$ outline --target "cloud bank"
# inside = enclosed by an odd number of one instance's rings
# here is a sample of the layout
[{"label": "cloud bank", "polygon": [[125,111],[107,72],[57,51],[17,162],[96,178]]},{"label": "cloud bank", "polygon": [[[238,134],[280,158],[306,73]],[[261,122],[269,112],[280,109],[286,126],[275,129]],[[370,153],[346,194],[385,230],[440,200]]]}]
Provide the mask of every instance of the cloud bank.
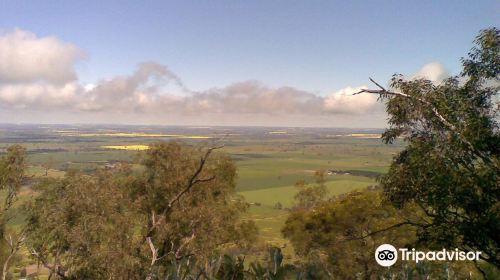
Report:
[{"label": "cloud bank", "polygon": [[[130,116],[124,120],[131,119],[147,123],[154,119],[156,123],[175,124],[185,124],[182,119],[189,120],[193,123],[219,124],[223,120],[231,119],[235,125],[254,125],[268,122],[274,125],[293,125],[300,120],[304,122],[318,120],[323,124],[335,123],[335,126],[350,126],[349,120],[357,119],[360,127],[365,118],[368,127],[370,115],[382,113],[382,106],[377,103],[376,96],[367,94],[353,96],[352,94],[366,86],[348,87],[325,95],[321,95],[291,87],[270,87],[257,81],[244,81],[231,84],[227,86],[198,91],[191,91],[177,75],[161,64],[150,62],[139,64],[134,72],[129,75],[100,80],[91,85],[83,85],[78,80],[75,67],[85,57],[83,51],[78,47],[54,37],[38,37],[32,33],[18,29],[8,33],[0,34],[0,110],[21,115],[53,115],[55,119],[60,119],[60,115],[69,116],[68,120],[76,120],[109,123],[117,119],[116,116]],[[424,66],[415,76],[438,80],[447,74],[439,63],[433,63]],[[4,123],[11,121],[3,116]],[[338,125],[342,121],[347,123]]]}]

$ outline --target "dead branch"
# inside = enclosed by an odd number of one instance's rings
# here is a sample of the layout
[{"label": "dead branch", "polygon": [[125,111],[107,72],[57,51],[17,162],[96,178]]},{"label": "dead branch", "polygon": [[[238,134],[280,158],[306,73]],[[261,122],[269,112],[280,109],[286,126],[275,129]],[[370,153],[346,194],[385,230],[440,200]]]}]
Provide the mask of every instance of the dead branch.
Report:
[{"label": "dead branch", "polygon": [[381,89],[377,90],[363,89],[358,92],[357,92],[352,95],[355,95],[363,93],[369,93],[383,95],[400,96],[408,99],[412,99],[429,106],[429,110],[430,108],[434,114],[445,126],[454,132],[457,132],[457,128],[451,123],[441,114],[439,112],[431,103],[424,99],[398,92],[390,91],[387,90],[382,86],[371,78],[369,78],[371,82],[372,82]]},{"label": "dead branch", "polygon": [[62,272],[56,262],[55,262],[53,266],[49,266],[51,265],[46,261],[44,257],[39,254],[35,249],[31,248],[30,253],[33,256],[46,268],[54,274],[62,279],[66,279],[66,275]]},{"label": "dead branch", "polygon": [[[167,215],[180,200],[187,193],[197,184],[211,181],[215,179],[215,175],[208,178],[199,178],[205,166],[208,159],[213,151],[224,147],[224,145],[210,147],[201,158],[196,170],[190,178],[184,188],[170,200],[166,207],[159,216],[152,210],[151,215],[151,226],[147,232],[145,240],[148,244],[152,253],[151,262],[151,270],[145,280],[151,280],[153,276],[152,268],[158,260],[164,258],[168,253],[163,256],[161,257],[158,256],[158,249],[154,245],[152,238],[153,232],[159,225],[165,221]],[[180,255],[181,250],[196,237],[194,231],[191,237],[185,239],[178,249],[174,251],[172,243],[172,249],[169,253],[173,253],[176,260],[185,257]]]},{"label": "dead branch", "polygon": [[381,89],[376,90],[372,89],[363,89],[353,94],[356,95],[364,93],[368,93],[377,94],[380,96],[386,95],[391,96],[398,96],[416,101],[426,105],[445,127],[447,127],[451,132],[455,133],[458,137],[474,154],[480,158],[485,162],[490,163],[491,161],[489,157],[482,152],[477,150],[460,132],[455,125],[454,125],[445,118],[432,103],[422,98],[421,98],[403,93],[400,92],[390,91],[386,89],[378,83],[371,78],[369,78],[371,82]]},{"label": "dead branch", "polygon": [[14,241],[10,233],[8,236],[4,236],[4,238],[8,245],[10,249],[10,250],[9,254],[5,260],[3,265],[2,276],[2,280],[6,280],[7,278],[7,272],[9,265],[10,262],[12,258],[18,251],[24,242],[25,240],[25,236],[24,231],[19,234],[18,238]]},{"label": "dead branch", "polygon": [[147,236],[150,236],[151,234],[156,228],[159,225],[166,219],[166,215],[171,211],[174,205],[180,201],[180,199],[196,185],[200,183],[207,182],[214,180],[216,178],[213,176],[208,178],[202,179],[198,178],[202,171],[208,159],[213,151],[221,148],[225,145],[221,145],[209,148],[201,158],[198,166],[196,170],[190,178],[185,188],[183,189],[175,196],[170,200],[167,206],[161,214],[160,218],[156,219],[155,213],[152,211],[152,218],[153,222],[151,227],[148,232]]},{"label": "dead branch", "polygon": [[191,242],[195,237],[195,232],[193,231],[192,235],[184,240],[184,241],[175,252],[175,256],[177,260],[179,260],[186,256],[180,256],[180,254],[181,250]]},{"label": "dead branch", "polygon": [[408,226],[419,227],[425,228],[431,226],[428,224],[421,224],[413,222],[412,222],[408,220],[406,221],[394,224],[385,228],[368,233],[357,237],[347,238],[339,242],[347,242],[351,241],[362,240],[369,237],[397,228],[404,226]]},{"label": "dead branch", "polygon": [[151,237],[147,237],[146,239],[152,253],[151,267],[152,266],[156,263],[156,262],[158,259],[158,251],[155,247],[152,241]]},{"label": "dead branch", "polygon": [[199,166],[198,167],[196,171],[192,176],[189,181],[186,187],[180,192],[169,202],[168,207],[167,209],[171,209],[174,203],[175,203],[179,202],[180,198],[186,193],[195,185],[197,184],[197,183],[210,181],[214,179],[214,177],[213,177],[206,179],[198,179],[198,177],[202,171],[210,155],[214,150],[219,149],[223,147],[223,145],[220,146],[212,147],[207,150],[205,154],[200,160]]}]

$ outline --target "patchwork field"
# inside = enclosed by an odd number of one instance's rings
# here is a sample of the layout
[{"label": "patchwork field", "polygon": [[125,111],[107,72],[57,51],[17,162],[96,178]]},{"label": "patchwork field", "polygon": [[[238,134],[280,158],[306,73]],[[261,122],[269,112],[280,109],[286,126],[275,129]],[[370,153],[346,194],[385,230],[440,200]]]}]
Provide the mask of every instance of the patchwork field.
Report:
[{"label": "patchwork field", "polygon": [[91,173],[98,168],[109,167],[120,162],[134,163],[137,159],[137,154],[147,149],[149,144],[161,141],[177,141],[195,145],[207,145],[224,144],[222,151],[231,155],[238,168],[237,191],[251,204],[245,219],[254,219],[259,227],[261,240],[285,247],[285,253],[290,251],[280,232],[297,191],[295,184],[298,180],[312,181],[314,173],[318,170],[330,171],[326,179],[330,196],[337,195],[376,184],[376,176],[386,171],[392,157],[401,147],[401,143],[386,146],[380,139],[380,130],[327,129],[323,128],[261,128],[219,127],[164,127],[120,126],[74,126],[0,125],[0,153],[9,145],[16,143],[24,145],[29,151],[30,176],[62,177],[67,170],[76,169]]}]

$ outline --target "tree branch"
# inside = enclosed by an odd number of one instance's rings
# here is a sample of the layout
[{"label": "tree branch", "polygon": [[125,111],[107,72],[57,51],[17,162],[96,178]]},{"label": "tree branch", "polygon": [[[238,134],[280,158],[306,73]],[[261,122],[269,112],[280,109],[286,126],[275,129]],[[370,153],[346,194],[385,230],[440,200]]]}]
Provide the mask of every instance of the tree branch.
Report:
[{"label": "tree branch", "polygon": [[152,241],[151,237],[147,237],[146,239],[152,253],[151,267],[152,266],[156,263],[156,262],[158,258],[158,251],[155,247]]},{"label": "tree branch", "polygon": [[2,276],[2,280],[6,280],[7,278],[7,272],[9,265],[10,262],[12,258],[18,251],[24,242],[25,240],[25,235],[23,230],[18,237],[15,242],[10,234],[9,234],[7,239],[6,235],[4,238],[9,246],[10,250],[9,254],[5,260],[3,265]]},{"label": "tree branch", "polygon": [[404,97],[402,98],[412,99],[420,102],[430,107],[429,109],[431,109],[434,114],[445,126],[454,132],[457,132],[457,128],[451,123],[429,102],[427,100],[399,92],[389,91],[387,90],[378,83],[371,78],[369,78],[371,82],[372,82],[381,89],[377,90],[363,89],[358,92],[357,92],[352,95],[355,95],[363,93],[369,93],[382,95],[399,96]]},{"label": "tree branch", "polygon": [[487,163],[491,163],[490,158],[482,152],[477,150],[460,132],[455,125],[454,125],[445,118],[432,103],[424,99],[414,96],[399,92],[396,92],[387,90],[382,86],[371,78],[369,78],[371,82],[381,89],[377,90],[363,89],[353,94],[354,95],[365,93],[379,94],[381,96],[387,95],[390,96],[399,96],[405,98],[414,100],[419,102],[427,106],[445,127],[446,127],[452,132],[456,134],[463,143],[477,156]]},{"label": "tree branch", "polygon": [[181,250],[191,242],[195,237],[195,232],[193,231],[192,235],[184,240],[184,241],[175,252],[175,257],[178,261],[179,260],[185,257],[180,255]]},{"label": "tree branch", "polygon": [[173,209],[174,204],[178,203],[185,194],[190,191],[192,187],[199,183],[211,181],[215,179],[215,176],[210,177],[205,179],[198,179],[198,177],[201,173],[208,159],[213,151],[224,147],[224,145],[219,145],[221,146],[217,146],[209,148],[201,158],[198,167],[189,180],[185,188],[183,189],[175,196],[170,200],[167,206],[161,214],[159,219],[155,219],[155,213],[153,212],[152,220],[153,220],[151,228],[148,231],[147,236],[149,237],[158,225],[159,225],[166,219],[166,215]]},{"label": "tree branch", "polygon": [[42,265],[50,271],[55,274],[62,279],[66,279],[65,273],[61,271],[59,266],[55,262],[52,268],[47,262],[36,250],[32,248],[30,252],[31,255],[35,256],[35,257],[38,261],[42,263]]},{"label": "tree branch", "polygon": [[373,231],[365,235],[364,235],[357,237],[349,238],[342,241],[343,242],[351,241],[362,240],[364,239],[383,232],[393,229],[398,228],[402,226],[408,225],[418,227],[426,227],[429,225],[420,224],[409,221],[404,221],[406,222],[401,222],[390,226],[379,230]]},{"label": "tree branch", "polygon": [[202,182],[210,181],[214,179],[215,177],[210,178],[206,179],[198,179],[198,177],[203,170],[204,166],[210,155],[214,150],[219,149],[223,147],[223,145],[220,146],[212,147],[207,150],[205,154],[200,160],[200,161],[199,165],[197,169],[190,179],[186,187],[180,192],[169,202],[168,207],[167,209],[171,209],[174,204],[178,202],[179,202],[180,198],[186,193],[196,184]]}]

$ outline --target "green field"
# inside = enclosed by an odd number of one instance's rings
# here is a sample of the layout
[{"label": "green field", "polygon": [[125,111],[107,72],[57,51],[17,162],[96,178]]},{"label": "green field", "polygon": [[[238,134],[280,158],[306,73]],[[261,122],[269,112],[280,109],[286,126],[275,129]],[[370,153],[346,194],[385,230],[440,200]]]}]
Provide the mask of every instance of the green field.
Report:
[{"label": "green field", "polygon": [[[290,252],[288,246],[280,233],[297,190],[294,185],[298,180],[312,181],[314,173],[318,170],[340,170],[346,173],[326,176],[329,194],[333,196],[376,184],[375,176],[386,171],[393,155],[401,148],[401,144],[385,145],[380,139],[374,138],[373,134],[381,131],[365,130],[297,128],[234,128],[146,127],[122,126],[118,127],[88,126],[21,126],[12,125],[0,127],[0,153],[10,144],[23,144],[29,151],[29,175],[39,177],[62,177],[67,170],[74,169],[90,172],[117,162],[136,163],[139,151],[126,149],[132,145],[146,145],[160,141],[177,141],[193,145],[205,145],[224,144],[222,151],[230,154],[237,166],[238,173],[237,190],[251,206],[244,219],[253,219],[260,228],[260,241],[286,247],[285,252]],[[284,207],[280,210],[275,207],[278,202]],[[370,176],[358,176],[364,172],[368,172]],[[123,145],[124,149],[115,148]],[[112,145],[113,149],[105,148]],[[364,133],[370,137],[364,138]],[[28,188],[24,193],[30,193]]]}]

